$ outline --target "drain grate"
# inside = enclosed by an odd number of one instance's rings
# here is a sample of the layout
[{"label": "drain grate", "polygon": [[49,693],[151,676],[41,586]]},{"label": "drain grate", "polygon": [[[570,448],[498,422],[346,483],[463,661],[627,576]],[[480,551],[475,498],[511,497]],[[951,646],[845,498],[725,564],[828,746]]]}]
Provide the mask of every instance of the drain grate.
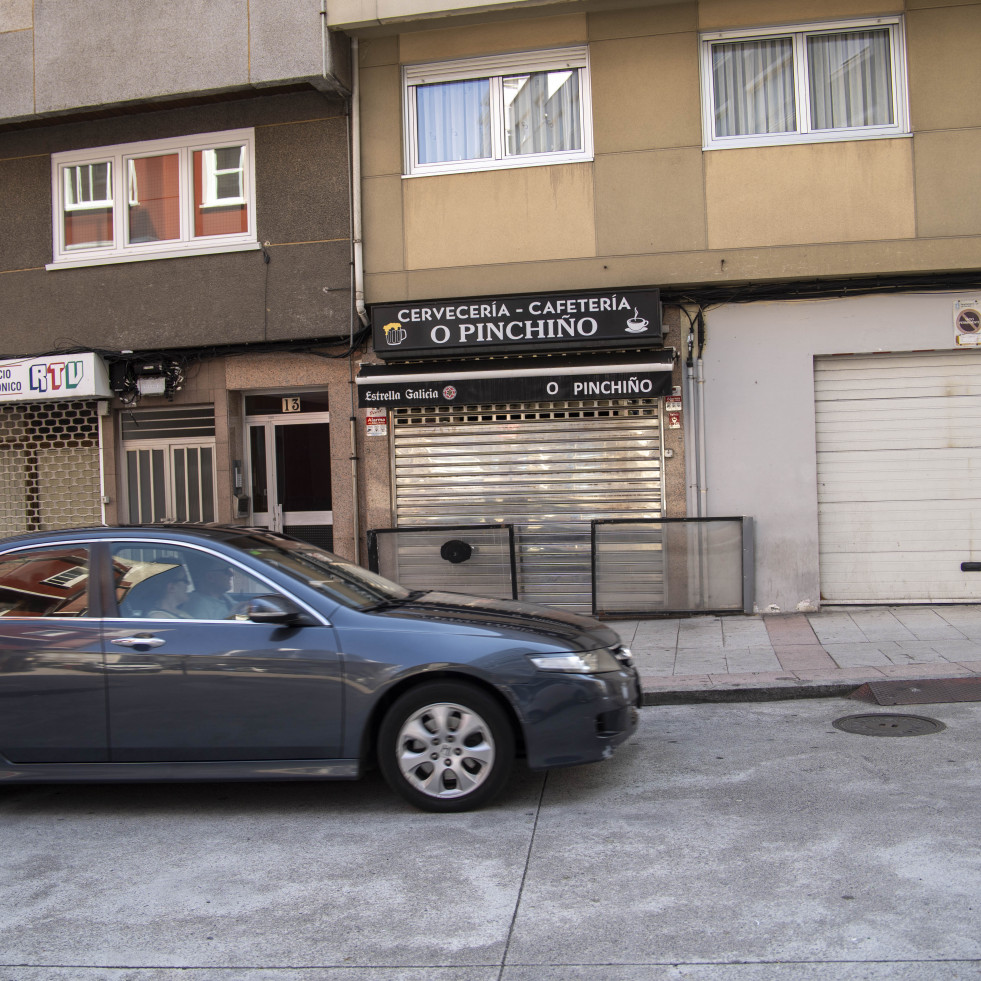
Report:
[{"label": "drain grate", "polygon": [[835,720],[832,724],[838,730],[854,734],[891,737],[914,736],[936,733],[944,730],[946,726],[937,720],[917,715],[876,713],[848,716]]},{"label": "drain grate", "polygon": [[956,702],[981,701],[981,677],[916,680],[898,680],[868,683],[861,686],[849,697],[883,705],[905,705]]}]

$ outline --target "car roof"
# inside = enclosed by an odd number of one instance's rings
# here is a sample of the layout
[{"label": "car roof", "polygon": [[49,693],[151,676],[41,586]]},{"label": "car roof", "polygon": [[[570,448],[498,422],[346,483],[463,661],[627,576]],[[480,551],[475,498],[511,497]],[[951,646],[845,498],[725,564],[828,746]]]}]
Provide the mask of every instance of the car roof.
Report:
[{"label": "car roof", "polygon": [[0,547],[33,543],[42,544],[76,538],[111,536],[118,539],[143,538],[148,534],[163,534],[176,540],[197,541],[205,540],[214,543],[228,544],[232,539],[239,539],[244,536],[267,537],[279,537],[265,528],[233,525],[177,523],[153,523],[134,525],[100,525],[32,532],[8,537],[0,540]]}]

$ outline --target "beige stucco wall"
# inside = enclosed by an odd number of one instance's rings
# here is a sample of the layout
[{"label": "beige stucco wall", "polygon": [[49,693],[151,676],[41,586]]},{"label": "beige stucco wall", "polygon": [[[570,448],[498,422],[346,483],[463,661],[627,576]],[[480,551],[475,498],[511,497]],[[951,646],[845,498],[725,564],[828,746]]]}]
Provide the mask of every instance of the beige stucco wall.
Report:
[{"label": "beige stucco wall", "polygon": [[[415,297],[622,285],[712,283],[814,276],[878,275],[975,268],[981,256],[981,102],[972,95],[981,89],[981,63],[971,51],[981,32],[981,2],[922,0],[702,0],[695,2],[619,6],[613,2],[588,4],[569,14],[561,6],[527,9],[519,23],[496,12],[485,19],[439,20],[373,29],[360,43],[366,286],[368,302]],[[710,151],[702,150],[698,31],[867,17],[905,12],[912,137]],[[589,44],[595,154],[593,163],[414,178],[402,178],[401,64],[582,43]]]}]

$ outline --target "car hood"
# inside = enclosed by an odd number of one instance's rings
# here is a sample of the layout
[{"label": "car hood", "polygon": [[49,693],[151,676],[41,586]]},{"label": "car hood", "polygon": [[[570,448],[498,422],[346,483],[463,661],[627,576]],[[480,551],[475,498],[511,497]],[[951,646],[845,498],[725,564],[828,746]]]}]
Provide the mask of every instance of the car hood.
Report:
[{"label": "car hood", "polygon": [[397,603],[380,614],[406,620],[419,620],[431,625],[440,623],[482,631],[490,631],[499,636],[521,640],[533,635],[540,640],[545,638],[571,650],[591,650],[618,646],[622,642],[615,631],[592,618],[540,605],[445,592],[430,591]]}]

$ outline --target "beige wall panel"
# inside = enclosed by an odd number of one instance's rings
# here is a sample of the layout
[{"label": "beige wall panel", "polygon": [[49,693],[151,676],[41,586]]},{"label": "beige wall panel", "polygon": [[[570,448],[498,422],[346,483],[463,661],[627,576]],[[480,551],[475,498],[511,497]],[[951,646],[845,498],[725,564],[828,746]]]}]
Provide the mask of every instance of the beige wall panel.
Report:
[{"label": "beige wall panel", "polygon": [[912,10],[926,8],[948,7],[961,6],[971,6],[976,4],[979,0],[906,0],[906,10]]},{"label": "beige wall panel", "polygon": [[408,269],[590,256],[595,254],[591,164],[579,164],[550,167],[535,167],[408,180],[404,182],[406,255]]},{"label": "beige wall panel", "polygon": [[367,304],[393,301],[403,299],[416,299],[425,297],[418,294],[413,294],[410,289],[410,278],[404,271],[375,274],[366,264],[365,281],[365,298]]},{"label": "beige wall panel", "polygon": [[860,18],[884,14],[894,14],[902,11],[902,0],[699,0],[699,30],[721,30],[731,28],[760,27],[849,18]]},{"label": "beige wall panel", "polygon": [[939,10],[911,12],[907,15],[907,48],[911,119],[914,131],[981,125],[981,57],[977,54],[981,38],[981,4]]},{"label": "beige wall panel", "polygon": [[[936,133],[919,134],[914,141],[917,214],[917,227],[920,237],[981,234],[981,129]],[[951,167],[951,161],[957,161],[956,167]]]},{"label": "beige wall panel", "polygon": [[915,234],[911,140],[893,139],[719,151],[705,154],[707,212],[710,249],[907,238]]},{"label": "beige wall panel", "polygon": [[0,0],[0,32],[16,31],[30,29],[33,25],[33,0]]},{"label": "beige wall panel", "polygon": [[590,47],[590,65],[592,82],[594,139],[596,153],[624,150],[701,145],[701,135],[697,34],[686,33],[672,35],[592,43]]},{"label": "beige wall panel", "polygon": [[481,55],[585,43],[587,39],[587,22],[585,14],[570,14],[543,19],[523,20],[518,25],[513,21],[404,34],[400,38],[400,60],[404,64],[461,58]]},{"label": "beige wall panel", "polygon": [[399,67],[394,65],[363,70],[361,74],[361,159],[363,176],[368,177],[389,174],[402,174],[401,127],[401,84]]},{"label": "beige wall panel", "polygon": [[694,148],[651,152],[617,154],[598,157],[595,163],[595,208],[597,232],[597,253],[604,255],[676,251],[681,252],[705,249],[706,243],[701,149]]},{"label": "beige wall panel", "polygon": [[975,271],[981,267],[981,235],[930,239],[824,244],[620,256],[538,262],[518,262],[489,266],[422,270],[405,274],[368,275],[366,289],[369,302],[393,302],[403,297],[417,299],[542,290],[580,289],[585,287],[612,288],[645,285],[744,284],[762,279],[806,279],[855,276],[857,270],[866,275],[916,274],[943,271]]},{"label": "beige wall panel", "polygon": [[374,273],[385,271],[401,271],[404,267],[404,257],[402,207],[402,179],[398,176],[369,179],[363,182],[364,254],[365,268]]},{"label": "beige wall panel", "polygon": [[592,41],[693,31],[697,29],[697,4],[694,2],[646,6],[636,9],[619,10],[606,13],[591,13],[588,18],[589,38]]},{"label": "beige wall panel", "polygon": [[359,66],[362,70],[368,68],[394,64],[398,64],[399,51],[398,36],[382,37],[360,38],[359,43]]}]

